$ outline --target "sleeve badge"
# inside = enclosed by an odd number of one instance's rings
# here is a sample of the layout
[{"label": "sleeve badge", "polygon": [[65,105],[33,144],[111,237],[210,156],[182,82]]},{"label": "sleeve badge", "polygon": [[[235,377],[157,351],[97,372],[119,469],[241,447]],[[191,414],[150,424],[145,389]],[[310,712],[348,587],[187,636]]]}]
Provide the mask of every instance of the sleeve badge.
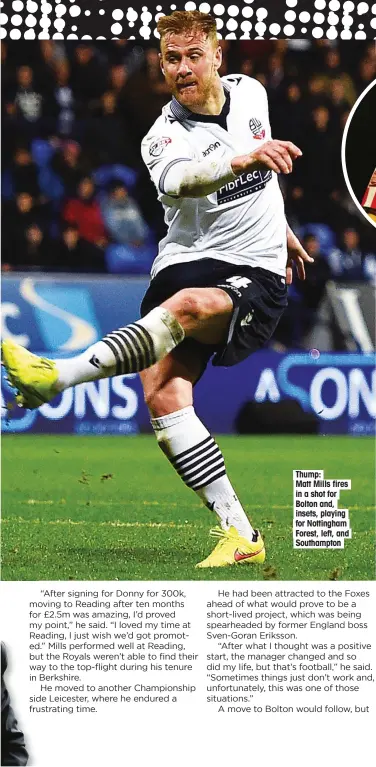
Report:
[{"label": "sleeve badge", "polygon": [[152,157],[159,157],[163,152],[166,148],[173,140],[169,137],[162,137],[150,144],[149,152]]}]

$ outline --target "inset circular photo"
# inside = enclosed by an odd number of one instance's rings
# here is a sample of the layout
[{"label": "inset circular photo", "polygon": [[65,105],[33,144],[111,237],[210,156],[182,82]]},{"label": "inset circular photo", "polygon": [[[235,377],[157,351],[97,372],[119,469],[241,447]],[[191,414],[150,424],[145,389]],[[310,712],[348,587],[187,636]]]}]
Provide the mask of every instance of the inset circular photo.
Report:
[{"label": "inset circular photo", "polygon": [[376,227],[376,80],[374,80],[361,95],[352,109],[345,127],[342,144],[342,162],[344,175],[348,189],[356,205],[370,223]]}]

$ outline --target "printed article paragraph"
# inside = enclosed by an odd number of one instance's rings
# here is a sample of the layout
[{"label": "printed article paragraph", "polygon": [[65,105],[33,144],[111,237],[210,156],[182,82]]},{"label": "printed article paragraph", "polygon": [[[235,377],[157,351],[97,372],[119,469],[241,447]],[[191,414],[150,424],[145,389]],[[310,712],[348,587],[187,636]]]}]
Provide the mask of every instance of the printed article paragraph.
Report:
[{"label": "printed article paragraph", "polygon": [[197,705],[213,712],[302,713],[369,713],[373,684],[374,647],[370,629],[371,596],[364,584],[302,585],[298,583],[289,585],[274,584],[267,587],[256,584],[245,587],[245,583],[197,584],[185,583],[182,587],[139,584],[94,584],[36,586],[28,605],[29,653],[29,710],[30,714],[53,713],[97,713],[102,706],[142,704]]}]

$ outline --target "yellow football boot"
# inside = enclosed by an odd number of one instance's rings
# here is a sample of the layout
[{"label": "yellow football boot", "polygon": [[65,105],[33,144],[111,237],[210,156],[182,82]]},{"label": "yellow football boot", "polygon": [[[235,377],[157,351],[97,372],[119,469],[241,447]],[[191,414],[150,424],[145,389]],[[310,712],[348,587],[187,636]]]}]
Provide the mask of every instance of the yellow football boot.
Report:
[{"label": "yellow football boot", "polygon": [[34,409],[49,401],[59,393],[57,386],[58,375],[55,363],[51,360],[34,355],[23,347],[8,339],[1,344],[2,362],[6,370],[9,383],[17,390],[16,401],[19,406],[30,409]]},{"label": "yellow football boot", "polygon": [[245,563],[253,563],[262,564],[265,560],[265,548],[264,543],[259,532],[255,531],[252,542],[241,536],[234,527],[230,527],[228,531],[218,528],[210,531],[211,535],[219,538],[219,541],[211,554],[204,560],[196,565],[197,568],[222,567],[230,565]]}]

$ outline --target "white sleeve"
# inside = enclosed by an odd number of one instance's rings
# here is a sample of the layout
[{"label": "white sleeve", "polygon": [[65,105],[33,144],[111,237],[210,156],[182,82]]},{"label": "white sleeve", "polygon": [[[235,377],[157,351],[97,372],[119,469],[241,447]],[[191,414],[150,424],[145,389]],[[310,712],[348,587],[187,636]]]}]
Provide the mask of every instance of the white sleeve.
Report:
[{"label": "white sleeve", "polygon": [[141,150],[143,159],[148,168],[153,181],[160,195],[166,195],[173,198],[186,197],[204,197],[216,191],[223,185],[236,178],[231,167],[232,156],[225,151],[221,157],[215,160],[210,157],[198,161],[194,155],[194,150],[190,147],[189,143],[180,137],[154,136],[149,135],[143,140]]},{"label": "white sleeve", "polygon": [[166,183],[171,170],[181,163],[186,163],[190,161],[194,158],[194,153],[188,142],[180,137],[154,134],[149,134],[142,140],[141,150],[142,158],[148,169],[152,179],[160,195],[169,195],[175,191],[171,186],[170,182]]},{"label": "white sleeve", "polygon": [[254,139],[253,146],[258,148],[263,143],[271,139],[271,130],[270,126],[268,98],[266,89],[260,81],[253,77],[241,74],[231,74],[222,78],[223,81],[230,85],[235,97],[241,101],[244,112],[248,112],[250,118],[251,140],[253,135]]},{"label": "white sleeve", "polygon": [[265,141],[269,141],[272,137],[272,133],[270,123],[268,98],[266,89],[259,81],[253,78],[246,78],[250,86],[251,84],[250,92],[251,90],[251,101],[258,105],[257,111],[261,119],[262,126],[265,130],[265,135],[263,139],[259,141],[260,146]]}]

